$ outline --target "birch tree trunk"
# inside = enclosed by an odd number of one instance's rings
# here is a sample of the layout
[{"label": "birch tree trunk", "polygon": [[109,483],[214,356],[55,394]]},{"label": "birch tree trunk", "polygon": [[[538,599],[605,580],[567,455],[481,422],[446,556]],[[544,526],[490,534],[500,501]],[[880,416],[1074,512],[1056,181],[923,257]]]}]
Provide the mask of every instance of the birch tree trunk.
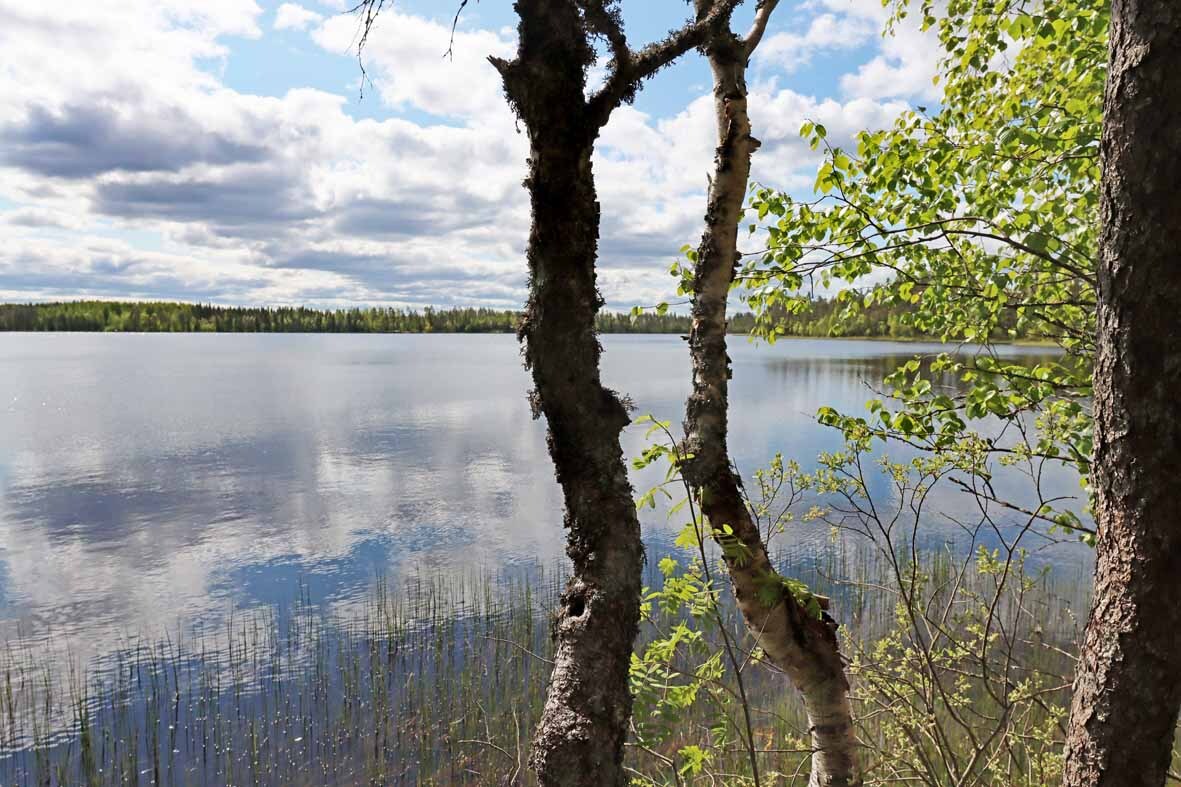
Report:
[{"label": "birch tree trunk", "polygon": [[[601,384],[595,316],[603,303],[595,283],[600,214],[592,168],[592,156],[597,135],[618,106],[631,100],[645,79],[689,50],[702,45],[742,0],[699,0],[696,17],[661,40],[633,52],[625,37],[617,0],[516,0],[513,6],[519,20],[517,54],[512,60],[489,58],[501,76],[508,101],[527,130],[531,149],[525,186],[531,195],[532,223],[527,252],[530,296],[519,334],[535,387],[530,399],[536,416],[547,418],[549,450],[564,497],[567,547],[573,570],[554,620],[555,657],[542,718],[535,735],[530,761],[542,787],[621,787],[629,782],[622,764],[632,704],[628,680],[632,648],[638,628],[643,551],[638,520],[618,438],[630,419],[622,400]],[[586,75],[597,60],[593,39],[606,40],[612,52],[603,86],[586,96]],[[361,0],[352,9],[362,19],[358,47],[363,48],[387,0]],[[469,0],[457,0],[461,12]]]},{"label": "birch tree trunk", "polygon": [[1178,521],[1178,492],[1181,488],[1181,179],[1181,5],[1175,0],[1114,0],[1112,7],[1108,80],[1104,100],[1097,353],[1094,374],[1095,437],[1092,478],[1095,490],[1098,533],[1094,596],[1075,681],[1067,744],[1064,783],[1068,787],[1159,787],[1165,783],[1181,699],[1181,525]]},{"label": "birch tree trunk", "polygon": [[[686,451],[694,456],[684,469],[687,480],[700,491],[701,507],[714,533],[727,524],[742,545],[743,559],[726,559],[735,597],[748,626],[769,660],[787,675],[802,695],[808,717],[813,748],[810,784],[814,787],[848,787],[857,783],[855,741],[849,693],[834,622],[825,615],[816,619],[785,587],[769,559],[759,529],[751,517],[728,455],[728,382],[731,374],[726,344],[726,303],[739,259],[737,240],[753,155],[760,143],[752,136],[747,109],[746,69],[778,0],[766,0],[757,8],[755,28],[743,39],[727,29],[717,31],[706,48],[713,73],[719,142],[705,220],[707,225],[698,251],[695,274],[690,341],[694,390],[686,405]],[[768,607],[758,592],[770,582],[781,588],[776,602]]]},{"label": "birch tree trunk", "polygon": [[[620,398],[601,384],[595,317],[603,302],[595,284],[600,215],[592,168],[594,143],[613,110],[633,95],[643,78],[703,41],[723,10],[733,8],[741,0],[713,0],[696,19],[661,42],[634,53],[627,47],[616,6],[606,0],[517,0],[519,48],[514,61],[491,60],[502,76],[509,101],[527,129],[530,143],[529,173],[525,185],[531,197],[532,223],[527,253],[530,296],[519,333],[535,386],[532,398],[535,413],[547,418],[549,451],[564,495],[568,553],[573,571],[554,619],[555,656],[543,716],[534,737],[530,763],[544,787],[621,787],[628,783],[622,759],[632,707],[629,680],[630,657],[638,629],[643,551],[638,518],[620,444],[620,432],[631,420]],[[604,88],[588,98],[585,93],[587,70],[597,61],[591,37],[607,38],[614,54]]]}]

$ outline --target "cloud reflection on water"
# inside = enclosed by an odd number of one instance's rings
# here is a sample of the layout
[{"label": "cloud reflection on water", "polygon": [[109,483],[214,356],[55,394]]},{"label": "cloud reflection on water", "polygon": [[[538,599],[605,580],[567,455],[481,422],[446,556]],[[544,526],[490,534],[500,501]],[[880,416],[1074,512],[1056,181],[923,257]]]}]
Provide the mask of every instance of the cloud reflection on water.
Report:
[{"label": "cloud reflection on water", "polygon": [[[377,576],[424,569],[459,572],[556,561],[563,547],[560,495],[544,447],[544,424],[532,420],[525,394],[530,384],[511,336],[109,335],[7,335],[0,335],[0,627],[9,639],[30,631],[52,631],[56,642],[83,656],[109,652],[131,631],[150,635],[221,617],[232,609],[293,600],[300,582],[316,597],[344,604],[364,591]],[[744,473],[764,464],[776,450],[810,463],[819,451],[840,447],[839,435],[814,424],[815,410],[823,403],[858,412],[885,368],[925,348],[884,342],[784,341],[772,347],[755,347],[738,338],[731,351],[734,361],[732,447]],[[679,422],[688,386],[688,353],[678,337],[605,337],[605,381],[635,399],[638,410]],[[657,513],[646,522],[651,550],[670,541],[671,526]],[[624,440],[629,457],[643,446],[643,430],[632,429]],[[815,527],[792,538],[821,545],[828,534]]]}]

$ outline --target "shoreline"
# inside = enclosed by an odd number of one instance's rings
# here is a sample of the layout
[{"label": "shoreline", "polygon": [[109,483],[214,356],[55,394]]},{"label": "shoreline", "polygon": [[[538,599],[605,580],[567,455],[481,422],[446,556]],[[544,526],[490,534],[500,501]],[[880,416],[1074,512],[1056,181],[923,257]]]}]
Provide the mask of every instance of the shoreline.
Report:
[{"label": "shoreline", "polygon": [[[152,330],[146,331],[116,330],[18,330],[0,328],[0,335],[11,334],[25,335],[106,334],[139,335],[269,335],[334,336],[514,336],[515,331],[260,331]],[[917,344],[938,344],[952,347],[962,345],[982,346],[982,342],[954,342],[941,340],[937,337],[905,337],[852,335],[830,336],[815,336],[804,334],[791,334],[776,337],[775,342],[795,340],[887,342]],[[1029,339],[995,340],[988,343],[995,345],[1055,348],[1056,344],[1049,340]],[[677,331],[599,331],[598,336],[685,336]],[[750,333],[731,333],[726,336],[752,338]],[[753,337],[758,341],[768,341],[760,337]]]}]

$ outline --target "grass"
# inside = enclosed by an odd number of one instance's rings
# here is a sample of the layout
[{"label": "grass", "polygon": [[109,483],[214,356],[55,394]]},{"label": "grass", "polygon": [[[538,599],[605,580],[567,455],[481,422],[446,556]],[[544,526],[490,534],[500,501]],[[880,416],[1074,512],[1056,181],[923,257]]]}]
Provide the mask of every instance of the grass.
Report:
[{"label": "grass", "polygon": [[[10,648],[0,662],[0,783],[14,787],[137,785],[454,785],[533,783],[526,764],[529,740],[544,700],[550,650],[547,616],[561,589],[560,571],[536,569],[527,576],[476,576],[443,580],[419,575],[396,585],[377,581],[367,597],[343,612],[314,603],[304,592],[287,607],[263,608],[235,616],[217,630],[192,630],[183,637],[133,644],[84,669],[43,662]],[[867,555],[836,547],[823,555],[782,555],[783,569],[832,599],[852,638],[869,641],[893,625],[893,604],[867,589],[884,568]],[[806,754],[786,754],[807,728],[798,701],[780,676],[760,666],[744,677],[755,700],[758,744],[768,758],[804,760]],[[661,769],[659,757],[674,757],[679,746],[700,741],[711,719],[690,714],[660,752],[628,751],[629,764],[647,774]],[[1061,589],[1046,577],[1037,590],[1048,611],[1047,626],[1062,620],[1081,592],[1075,584]],[[715,771],[741,773],[747,767],[744,751],[719,752]],[[728,628],[740,639],[748,636],[731,603],[723,609]],[[641,639],[648,642],[666,621],[648,621]],[[952,571],[933,556],[932,570]],[[1062,639],[1075,636],[1063,622]]]},{"label": "grass", "polygon": [[523,653],[522,646],[545,647],[537,611],[555,596],[556,582],[537,575],[531,582],[482,578],[441,583],[419,577],[394,591],[379,582],[359,609],[337,617],[303,597],[288,609],[262,609],[228,621],[223,631],[194,634],[186,641],[166,641],[128,647],[84,675],[27,659],[3,665],[4,689],[0,696],[0,782],[6,785],[484,784],[486,773],[511,771],[520,762],[544,691],[547,665]]}]

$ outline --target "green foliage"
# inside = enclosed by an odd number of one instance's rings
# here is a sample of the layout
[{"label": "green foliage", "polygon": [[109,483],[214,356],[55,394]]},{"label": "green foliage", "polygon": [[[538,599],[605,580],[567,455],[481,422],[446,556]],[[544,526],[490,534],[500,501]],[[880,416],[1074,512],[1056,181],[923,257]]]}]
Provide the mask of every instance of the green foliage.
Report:
[{"label": "green foliage", "polygon": [[[1064,531],[1090,542],[1087,506],[1041,495],[1041,479],[1048,463],[1077,469],[1085,491],[1091,452],[1090,376],[1093,364],[1100,116],[1106,62],[1107,6],[1099,0],[999,3],[988,0],[886,0],[896,21],[917,10],[924,28],[936,30],[945,52],[937,82],[944,87],[941,107],[905,112],[891,129],[862,131],[851,150],[832,142],[823,126],[809,121],[800,131],[814,149],[825,151],[811,202],[758,186],[753,190],[754,232],[765,232],[767,252],[744,263],[734,284],[756,313],[756,334],[769,340],[792,333],[813,305],[813,287],[836,292],[829,333],[839,334],[884,311],[896,322],[887,329],[979,348],[911,359],[893,372],[861,416],[821,407],[818,420],[843,431],[844,449],[823,455],[811,475],[779,459],[755,478],[761,496],[789,489],[785,508],[753,501],[750,509],[769,539],[791,521],[821,521],[872,546],[885,572],[869,581],[847,581],[849,596],[891,606],[888,624],[876,631],[844,629],[868,784],[1054,785],[1060,778],[1064,719],[1077,630],[1068,621],[1050,637],[1050,620],[1076,620],[1047,587],[1044,573],[1026,571],[1025,534]],[[971,546],[968,559],[921,549],[919,542],[939,486],[956,486],[976,497],[978,521],[951,517]],[[994,346],[1012,338],[1052,343],[1064,350],[1059,362],[1025,361]],[[992,481],[1007,468],[1033,482],[1033,504],[1025,508],[996,494]],[[694,260],[689,248],[671,271],[687,293]],[[908,459],[894,460],[882,448],[902,444]],[[768,603],[785,588],[767,583]],[[811,591],[787,586],[801,600]]]},{"label": "green foliage", "polygon": [[[996,604],[1029,599],[1037,581],[1025,573],[1022,557],[1009,566],[994,553],[981,558],[973,582],[961,584],[953,595],[938,599],[955,611],[944,632],[938,633],[934,642],[922,639],[928,622],[908,606],[939,595],[932,589],[933,576],[919,571],[911,593],[898,603],[895,627],[873,643],[853,646],[849,670],[856,687],[856,699],[864,708],[889,708],[877,716],[870,735],[871,748],[889,755],[876,763],[876,783],[962,784],[1037,787],[1057,783],[1062,765],[1061,730],[1068,708],[1065,688],[1054,673],[1061,660],[1048,658],[1025,639],[1035,623],[1028,614],[1001,621]],[[1008,568],[1013,586],[997,592],[995,580]],[[1019,628],[1015,632],[1000,628],[1011,623]]]},{"label": "green foliage", "polygon": [[729,698],[721,681],[725,673],[723,654],[706,635],[716,612],[718,590],[699,564],[691,563],[684,571],[676,559],[666,556],[659,565],[664,584],[658,589],[645,591],[642,607],[644,617],[658,627],[662,634],[632,656],[631,681],[635,702],[635,735],[646,747],[657,748],[677,735],[689,710],[704,707],[717,719],[710,746],[730,740],[727,725]]},{"label": "green foliage", "polygon": [[[1051,587],[1047,571],[1027,569],[1022,537],[1042,514],[1027,511],[1025,526],[996,546],[982,547],[977,540],[982,532],[992,538],[994,523],[986,508],[976,523],[961,521],[969,542],[944,551],[921,548],[935,488],[952,483],[965,471],[984,478],[994,472],[995,456],[969,442],[955,450],[922,452],[902,462],[876,452],[881,439],[869,427],[848,427],[850,439],[841,450],[823,454],[812,473],[779,456],[754,475],[749,510],[769,542],[790,523],[828,525],[836,536],[849,533],[870,550],[857,558],[856,568],[833,571],[834,615],[842,624],[842,652],[847,653],[866,784],[1051,785],[1059,781],[1068,680],[1078,621],[1060,587]],[[685,505],[689,516],[677,539],[685,554],[660,559],[661,588],[645,591],[643,613],[653,636],[632,658],[632,685],[636,696],[634,742],[650,766],[638,770],[632,784],[715,784],[725,756],[747,748],[762,764],[763,784],[807,778],[808,743],[799,736],[773,747],[758,743],[761,727],[739,724],[744,709],[754,719],[785,712],[763,707],[768,697],[785,696],[781,674],[765,669],[755,636],[728,623],[733,607],[710,571],[717,557],[691,495]],[[636,459],[636,465],[669,464],[664,480],[642,497],[647,500],[667,499],[673,509],[681,451],[668,423],[645,416],[638,420],[659,440]],[[771,575],[761,590],[773,604],[786,589],[819,616],[821,598],[801,581]],[[723,783],[750,783],[754,778],[730,765]],[[874,474],[885,476],[888,491],[871,499]],[[771,681],[763,694],[750,689],[762,680]]]},{"label": "green foliage", "polygon": [[[1103,3],[1090,0],[1062,4],[1006,3],[998,12],[992,0],[958,0],[937,20],[931,2],[921,3],[927,26],[937,26],[945,54],[940,76],[944,86],[943,108],[931,114],[922,108],[903,114],[892,129],[858,133],[855,152],[832,147],[814,124],[805,124],[801,133],[827,154],[816,180],[817,201],[801,203],[784,194],[757,187],[753,205],[770,236],[769,253],[745,266],[741,276],[758,314],[796,299],[805,279],[855,284],[882,270],[894,272],[892,285],[856,298],[851,288],[840,295],[850,314],[878,302],[911,303],[917,307],[907,318],[918,331],[952,340],[988,341],[1007,314],[1017,318],[1011,330],[1058,341],[1070,349],[1085,349],[1089,342],[1097,226],[1098,141],[1106,52],[1107,13]],[[901,15],[910,3],[903,0],[894,4]],[[773,336],[775,326],[764,323],[761,330]]]},{"label": "green foliage", "polygon": [[[268,332],[349,333],[509,333],[517,331],[521,314],[515,311],[480,308],[431,309],[360,308],[332,311],[299,307],[251,308],[163,302],[77,301],[39,304],[0,304],[0,331],[157,332]],[[843,305],[835,299],[816,298],[803,303],[798,313],[782,310],[777,319],[784,335],[819,337],[866,337],[921,338],[902,315],[910,306],[882,303],[868,308],[852,320],[843,314]],[[665,303],[652,309],[634,308],[631,313],[601,312],[596,318],[596,329],[602,333],[688,334],[692,324],[688,315],[673,313]],[[742,313],[730,317],[728,328],[731,333],[748,334],[756,329],[754,314]]]},{"label": "green foliage", "polygon": [[[784,333],[781,316],[806,307],[805,284],[836,288],[844,321],[854,321],[871,308],[907,306],[896,313],[910,330],[950,342],[982,345],[972,363],[945,355],[912,361],[887,379],[889,403],[873,400],[868,418],[850,418],[825,408],[819,417],[856,441],[866,434],[957,455],[1001,452],[1011,461],[1039,457],[1073,465],[1086,482],[1091,449],[1090,376],[1092,370],[1098,216],[1098,154],[1109,10],[1101,0],[1054,3],[953,0],[944,9],[931,0],[891,0],[894,22],[917,9],[925,29],[935,29],[945,52],[937,81],[944,89],[941,108],[906,111],[891,129],[861,131],[853,151],[831,146],[822,127],[806,122],[800,133],[825,154],[810,202],[765,188],[755,188],[752,205],[768,235],[768,252],[744,265],[738,281],[758,319],[756,333],[771,340]],[[1055,343],[1065,351],[1063,362],[1030,364],[998,354],[992,344],[1004,336]],[[1075,531],[1088,511],[1045,511],[1047,519]],[[952,378],[968,386],[965,394],[950,394]],[[1009,430],[1022,436],[1007,443],[997,437]]]},{"label": "green foliage", "polygon": [[[711,562],[724,574],[725,565],[743,565],[751,560],[750,548],[736,536],[730,524],[710,522],[699,512],[709,490],[692,486],[680,471],[693,456],[673,434],[671,422],[644,415],[634,422],[648,427],[645,439],[652,441],[633,462],[635,469],[644,469],[662,460],[667,466],[663,480],[637,498],[637,507],[655,507],[658,494],[669,500],[668,516],[670,520],[686,509],[688,515],[674,542],[685,556],[685,563],[670,555],[658,562],[663,584],[656,590],[644,589],[642,615],[658,635],[632,655],[631,683],[635,701],[633,731],[637,746],[663,764],[677,786],[698,776],[716,781],[711,765],[729,749],[747,752],[752,782],[759,786],[758,747],[744,675],[756,647],[739,642],[751,635],[731,635],[722,604],[723,592],[713,573]],[[785,579],[769,571],[757,592],[766,606],[775,606],[790,592],[817,618],[822,614],[818,598],[799,580]],[[685,739],[685,720],[690,713],[702,728],[700,739],[676,749],[676,758],[658,751]],[[646,785],[666,783],[651,775],[639,774],[632,783]],[[746,783],[731,772],[728,783]],[[710,547],[715,544],[722,560]],[[766,511],[775,503],[767,500]]]},{"label": "green foliage", "polygon": [[[263,332],[358,333],[514,333],[519,325],[521,312],[483,308],[424,309],[420,311],[394,308],[356,308],[332,311],[300,307],[248,308],[165,302],[76,301],[39,304],[0,304],[0,331]],[[631,315],[602,311],[596,318],[596,328],[603,333],[685,333],[690,329],[688,316],[665,313]],[[752,315],[737,315],[730,330],[744,333],[754,328]]]},{"label": "green foliage", "polygon": [[855,701],[860,708],[859,737],[870,757],[866,783],[895,783],[1040,786],[1058,783],[1061,774],[1063,727],[1069,700],[1069,674],[1078,631],[1076,614],[1048,591],[1049,569],[1028,570],[1022,541],[1038,517],[1030,512],[1023,526],[996,546],[984,547],[976,539],[996,526],[986,508],[976,523],[959,522],[972,544],[962,558],[959,549],[923,554],[917,544],[935,486],[955,480],[956,463],[948,454],[925,454],[903,463],[880,458],[873,463],[890,481],[890,494],[874,502],[868,493],[867,466],[870,447],[865,442],[848,444],[844,451],[824,456],[816,483],[829,491],[833,527],[854,532],[874,547],[887,568],[887,579],[873,583],[893,606],[893,621],[878,636],[847,638]]},{"label": "green foliage", "polygon": [[376,308],[327,311],[299,307],[246,308],[166,302],[75,301],[71,302],[21,305],[0,303],[0,331],[223,332],[397,333],[464,332],[515,332],[519,318],[519,313],[485,308],[426,309],[421,312],[392,308]]}]

